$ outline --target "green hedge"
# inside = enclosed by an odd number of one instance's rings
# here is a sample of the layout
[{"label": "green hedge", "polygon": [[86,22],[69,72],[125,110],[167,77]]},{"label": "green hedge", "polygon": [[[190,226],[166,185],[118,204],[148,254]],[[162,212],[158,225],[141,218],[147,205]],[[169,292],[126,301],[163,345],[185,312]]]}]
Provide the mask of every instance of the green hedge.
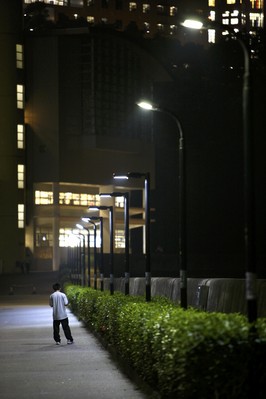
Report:
[{"label": "green hedge", "polygon": [[[249,388],[251,387],[254,399],[266,398],[266,319],[259,319],[256,326],[257,332],[256,339],[251,341],[249,337],[250,326],[244,316],[237,314],[207,313],[193,309],[184,310],[165,298],[155,298],[147,304],[144,297],[126,296],[116,291],[113,296],[108,292],[103,292],[77,286],[67,286],[66,291],[73,311],[96,332],[102,336],[106,343],[114,347],[119,356],[127,361],[145,381],[158,391],[163,398],[196,398],[200,399],[217,398],[239,398],[244,399],[249,397]],[[252,376],[253,385],[249,382]],[[257,393],[253,392],[256,387]]]}]

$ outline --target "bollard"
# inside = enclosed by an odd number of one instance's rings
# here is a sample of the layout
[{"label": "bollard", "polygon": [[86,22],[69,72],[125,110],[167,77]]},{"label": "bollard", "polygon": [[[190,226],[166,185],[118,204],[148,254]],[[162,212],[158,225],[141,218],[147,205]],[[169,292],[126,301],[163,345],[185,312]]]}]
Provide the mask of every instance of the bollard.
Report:
[{"label": "bollard", "polygon": [[14,295],[14,290],[12,286],[9,288],[9,295]]}]

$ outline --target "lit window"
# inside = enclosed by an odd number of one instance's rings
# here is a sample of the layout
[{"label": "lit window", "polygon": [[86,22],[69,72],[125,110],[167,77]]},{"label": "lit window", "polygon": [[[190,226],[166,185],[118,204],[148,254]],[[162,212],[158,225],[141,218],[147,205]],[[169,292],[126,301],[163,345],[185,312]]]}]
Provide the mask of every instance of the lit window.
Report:
[{"label": "lit window", "polygon": [[215,11],[210,11],[210,18],[209,16],[210,21],[215,21],[215,17],[216,15]]},{"label": "lit window", "polygon": [[23,67],[23,46],[20,44],[16,44],[16,65],[18,69],[22,69]]},{"label": "lit window", "polygon": [[115,197],[115,207],[118,207],[123,208],[124,206],[124,201],[125,203],[124,199],[126,199],[122,196],[120,197]]},{"label": "lit window", "polygon": [[62,205],[87,206],[99,205],[100,203],[100,198],[98,194],[94,194],[78,193],[64,192],[60,192],[59,195],[59,204]]},{"label": "lit window", "polygon": [[237,25],[239,23],[239,19],[237,18],[232,18],[231,21],[231,25]]},{"label": "lit window", "polygon": [[144,31],[147,33],[149,33],[150,29],[150,24],[148,22],[144,22]]},{"label": "lit window", "polygon": [[23,85],[19,85],[18,83],[17,88],[17,108],[19,109],[23,109],[24,105],[24,89]]},{"label": "lit window", "polygon": [[261,13],[262,14],[256,13],[250,13],[250,20],[252,24],[253,27],[258,27],[263,28],[263,14]]},{"label": "lit window", "polygon": [[157,5],[157,11],[160,15],[161,14],[164,12],[164,6],[160,5]]},{"label": "lit window", "polygon": [[129,2],[129,11],[135,11],[137,8],[137,3],[135,2]]},{"label": "lit window", "polygon": [[18,228],[24,228],[24,221],[25,217],[24,210],[24,204],[18,204]]},{"label": "lit window", "polygon": [[[87,239],[88,235],[87,229],[81,229],[83,230],[76,229],[64,228],[60,228],[59,231],[59,247],[75,247],[80,245],[81,234],[83,236],[84,236],[85,241],[85,245],[87,248],[88,244],[88,243]],[[89,242],[89,246],[94,249],[94,231],[92,226],[90,229]],[[101,244],[100,229],[96,228],[96,248],[100,248]]]},{"label": "lit window", "polygon": [[236,2],[236,0],[227,0],[227,4],[235,4]]},{"label": "lit window", "polygon": [[208,42],[211,43],[215,43],[215,30],[213,29],[209,29],[208,32]]},{"label": "lit window", "polygon": [[176,16],[177,12],[177,7],[171,6],[170,9],[170,16]]},{"label": "lit window", "polygon": [[215,7],[215,0],[209,0],[208,2],[208,6],[211,7]]},{"label": "lit window", "polygon": [[170,25],[170,33],[171,35],[175,34],[177,30],[177,26],[175,25]]},{"label": "lit window", "polygon": [[70,0],[69,2],[70,4],[68,5],[75,7],[83,7],[83,0]]},{"label": "lit window", "polygon": [[96,19],[92,16],[88,16],[87,18],[87,22],[90,24],[94,24],[95,20]]},{"label": "lit window", "polygon": [[35,204],[38,205],[48,205],[53,204],[53,193],[48,191],[44,191],[36,190],[35,193]]},{"label": "lit window", "polygon": [[22,164],[18,164],[17,167],[17,172],[18,188],[20,189],[24,189],[25,183],[24,185],[25,179],[25,166]]},{"label": "lit window", "polygon": [[125,248],[125,234],[124,230],[115,230],[115,248]]},{"label": "lit window", "polygon": [[108,19],[104,17],[102,19],[101,17],[101,21],[103,24],[107,24],[108,23]]},{"label": "lit window", "polygon": [[[44,0],[44,3],[55,5],[63,6],[67,6],[69,0]],[[27,4],[33,3],[37,1],[35,0],[24,0],[24,3]]]},{"label": "lit window", "polygon": [[17,148],[20,149],[24,149],[24,126],[25,125],[19,124],[17,126]]},{"label": "lit window", "polygon": [[148,13],[150,10],[150,4],[143,4],[143,13]]}]

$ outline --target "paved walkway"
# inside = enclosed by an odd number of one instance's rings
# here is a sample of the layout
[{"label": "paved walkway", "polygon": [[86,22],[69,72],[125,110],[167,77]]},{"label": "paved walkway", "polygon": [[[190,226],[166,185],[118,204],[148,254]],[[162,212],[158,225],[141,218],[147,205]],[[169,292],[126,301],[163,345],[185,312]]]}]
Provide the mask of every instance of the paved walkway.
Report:
[{"label": "paved walkway", "polygon": [[107,351],[102,347],[98,341],[69,310],[69,317],[71,330],[75,341],[74,345],[67,345],[64,337],[61,333],[62,342],[61,346],[56,346],[52,337],[52,312],[48,304],[48,296],[35,294],[37,295],[0,295],[0,358],[1,370],[0,385],[1,399],[33,399],[57,397],[61,399],[85,398],[94,399],[143,399],[148,397],[131,381],[125,376],[111,359]]}]

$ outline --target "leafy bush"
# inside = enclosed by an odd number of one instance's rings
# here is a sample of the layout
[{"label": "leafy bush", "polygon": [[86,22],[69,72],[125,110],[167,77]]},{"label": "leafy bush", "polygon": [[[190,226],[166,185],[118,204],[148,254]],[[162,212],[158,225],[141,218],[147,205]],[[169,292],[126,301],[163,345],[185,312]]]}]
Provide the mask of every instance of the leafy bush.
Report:
[{"label": "leafy bush", "polygon": [[113,296],[109,293],[76,286],[67,286],[66,291],[74,311],[98,333],[102,336],[107,343],[114,347],[121,358],[125,359],[135,369],[138,374],[161,394],[163,398],[193,398],[206,399],[217,398],[222,399],[239,398],[243,399],[248,398],[250,387],[258,389],[254,397],[261,399],[266,397],[266,366],[264,361],[266,354],[266,319],[259,319],[256,325],[257,335],[255,340],[250,340],[250,326],[245,316],[235,314],[207,313],[193,309],[184,310],[165,298],[155,298],[150,302],[146,303],[144,297],[126,296],[116,291]]}]

